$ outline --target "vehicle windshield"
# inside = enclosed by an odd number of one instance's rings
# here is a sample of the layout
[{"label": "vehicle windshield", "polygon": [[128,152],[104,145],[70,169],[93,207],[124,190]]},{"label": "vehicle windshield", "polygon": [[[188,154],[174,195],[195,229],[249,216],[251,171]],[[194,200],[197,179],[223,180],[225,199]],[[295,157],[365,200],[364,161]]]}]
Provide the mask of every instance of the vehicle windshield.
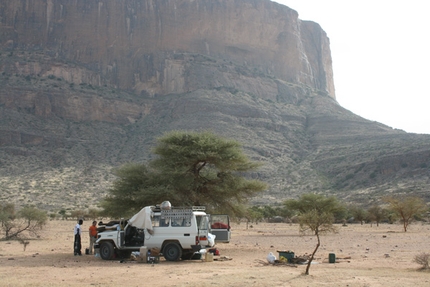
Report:
[{"label": "vehicle windshield", "polygon": [[197,225],[200,231],[201,230],[208,230],[209,228],[209,219],[207,215],[197,215],[196,217]]}]

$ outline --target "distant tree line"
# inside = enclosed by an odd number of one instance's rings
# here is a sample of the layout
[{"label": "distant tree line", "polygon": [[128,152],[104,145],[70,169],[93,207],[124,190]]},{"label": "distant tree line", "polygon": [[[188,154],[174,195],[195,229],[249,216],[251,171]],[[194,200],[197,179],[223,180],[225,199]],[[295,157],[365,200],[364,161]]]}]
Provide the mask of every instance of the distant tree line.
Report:
[{"label": "distant tree line", "polygon": [[[405,233],[409,225],[413,221],[428,220],[430,210],[425,201],[418,197],[412,196],[406,196],[404,197],[390,197],[384,198],[381,204],[374,204],[369,207],[366,207],[354,204],[344,204],[340,203],[340,207],[333,214],[333,223],[341,223],[346,224],[350,223],[369,224],[376,224],[377,227],[381,222],[393,224],[398,221],[402,223]],[[248,222],[276,222],[299,223],[299,211],[291,207],[290,199],[278,206],[262,205],[249,207],[242,219]]]},{"label": "distant tree line", "polygon": [[85,210],[81,209],[71,210],[62,209],[56,213],[52,213],[48,216],[52,219],[56,219],[61,218],[59,219],[66,220],[70,219],[74,220],[83,219],[96,220],[96,219],[105,217],[103,210],[95,208],[90,208]]}]

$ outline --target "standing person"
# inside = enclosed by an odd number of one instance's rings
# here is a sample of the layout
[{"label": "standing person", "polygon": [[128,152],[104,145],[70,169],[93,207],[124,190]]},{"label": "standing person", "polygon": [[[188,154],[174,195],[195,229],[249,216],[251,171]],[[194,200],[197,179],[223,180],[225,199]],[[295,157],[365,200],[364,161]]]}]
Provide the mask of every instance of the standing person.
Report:
[{"label": "standing person", "polygon": [[74,230],[74,254],[75,256],[79,255],[80,256],[82,255],[81,250],[81,233],[82,235],[81,225],[83,224],[83,220],[81,219],[79,219],[78,223],[75,225]]},{"label": "standing person", "polygon": [[93,254],[93,249],[95,241],[96,243],[97,237],[97,228],[96,226],[97,222],[95,221],[93,221],[91,226],[89,228],[90,243],[89,248],[89,254]]}]

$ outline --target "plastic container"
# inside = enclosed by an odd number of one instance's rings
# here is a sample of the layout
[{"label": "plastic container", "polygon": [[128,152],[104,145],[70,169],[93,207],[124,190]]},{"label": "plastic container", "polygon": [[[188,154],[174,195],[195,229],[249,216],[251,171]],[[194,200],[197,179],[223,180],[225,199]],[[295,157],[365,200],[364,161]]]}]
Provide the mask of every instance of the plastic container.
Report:
[{"label": "plastic container", "polygon": [[336,257],[334,253],[329,253],[329,263],[336,263]]},{"label": "plastic container", "polygon": [[146,246],[142,246],[141,248],[140,246],[139,258],[141,262],[146,263],[148,258],[148,250]]},{"label": "plastic container", "polygon": [[213,253],[207,252],[205,255],[205,261],[208,262],[212,262],[214,257]]},{"label": "plastic container", "polygon": [[279,258],[281,258],[281,256],[287,259],[288,262],[291,263],[293,258],[294,258],[295,255],[294,252],[290,251],[278,251],[279,255]]}]

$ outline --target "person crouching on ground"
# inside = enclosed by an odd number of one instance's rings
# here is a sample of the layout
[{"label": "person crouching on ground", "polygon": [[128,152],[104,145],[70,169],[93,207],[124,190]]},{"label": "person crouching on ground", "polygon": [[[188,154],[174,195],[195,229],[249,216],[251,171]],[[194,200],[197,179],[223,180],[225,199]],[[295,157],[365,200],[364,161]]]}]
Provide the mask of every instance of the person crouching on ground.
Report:
[{"label": "person crouching on ground", "polygon": [[89,254],[93,254],[94,244],[96,242],[97,238],[97,228],[96,226],[97,222],[95,221],[93,221],[91,226],[89,228],[90,243],[89,248]]},{"label": "person crouching on ground", "polygon": [[82,255],[81,250],[81,233],[82,235],[81,227],[82,223],[83,225],[83,220],[81,219],[79,219],[78,223],[75,225],[74,230],[74,253],[75,257],[77,255],[81,256]]}]

